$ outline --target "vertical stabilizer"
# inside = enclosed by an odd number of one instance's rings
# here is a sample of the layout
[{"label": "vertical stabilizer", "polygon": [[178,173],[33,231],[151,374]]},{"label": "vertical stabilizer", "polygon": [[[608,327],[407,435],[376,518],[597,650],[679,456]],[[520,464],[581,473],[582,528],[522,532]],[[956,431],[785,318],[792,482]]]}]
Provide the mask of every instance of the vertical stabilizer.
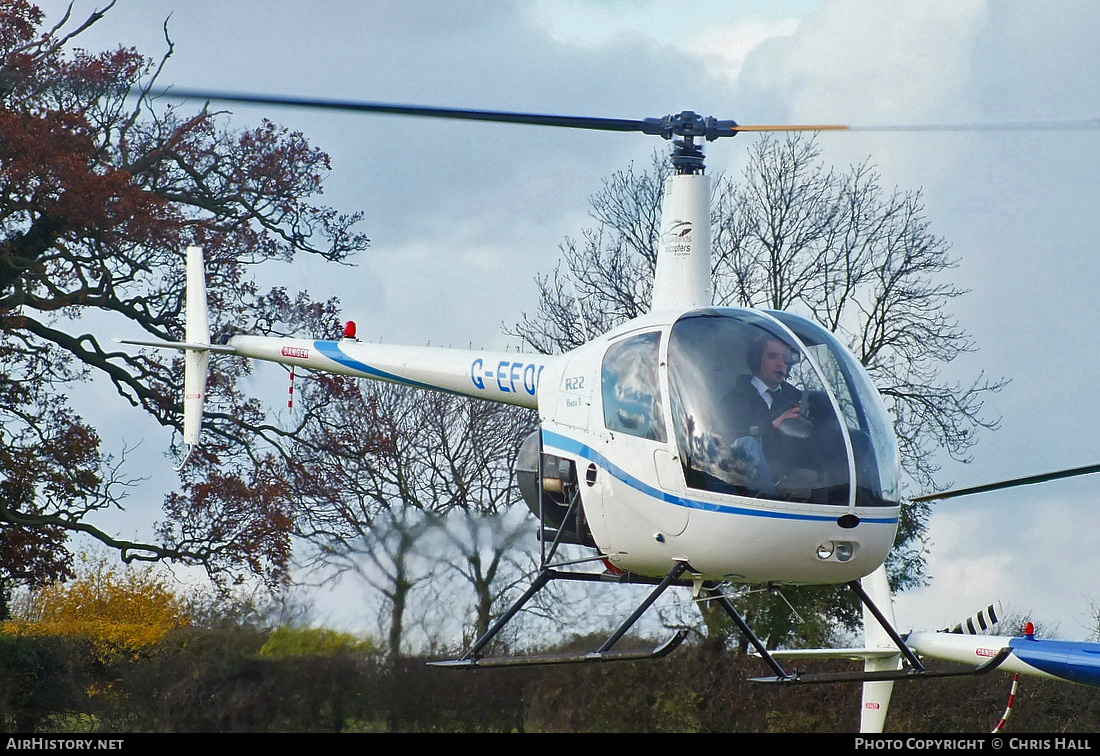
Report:
[{"label": "vertical stabilizer", "polygon": [[193,346],[210,346],[209,319],[202,248],[198,247],[188,247],[186,257],[186,283],[185,340],[194,347],[185,351],[183,440],[187,450],[177,469],[181,469],[192,451],[199,444],[210,351]]},{"label": "vertical stabilizer", "polygon": [[[893,689],[893,681],[863,682],[860,733],[882,733]],[[868,596],[891,625],[895,626],[892,596],[884,564],[880,565],[877,570],[863,579],[861,583]],[[870,611],[864,606],[863,617],[866,649],[884,648],[897,649],[896,645]],[[901,665],[901,652],[884,658],[867,658],[864,663],[865,672],[874,672],[899,669]]]}]

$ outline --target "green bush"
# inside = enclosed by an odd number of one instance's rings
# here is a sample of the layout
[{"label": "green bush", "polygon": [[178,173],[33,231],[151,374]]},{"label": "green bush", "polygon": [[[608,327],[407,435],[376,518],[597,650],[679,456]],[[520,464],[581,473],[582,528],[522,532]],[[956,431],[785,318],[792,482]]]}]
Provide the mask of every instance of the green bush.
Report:
[{"label": "green bush", "polygon": [[259,651],[260,656],[277,658],[316,655],[354,655],[358,654],[373,655],[379,653],[378,647],[370,640],[361,640],[353,635],[326,629],[283,626],[272,631]]},{"label": "green bush", "polygon": [[87,689],[92,678],[91,670],[75,660],[87,658],[87,645],[76,639],[60,637],[23,637],[0,633],[0,714],[0,730],[7,732],[34,732],[44,728],[52,721],[69,718],[72,712],[83,712],[87,699]]}]

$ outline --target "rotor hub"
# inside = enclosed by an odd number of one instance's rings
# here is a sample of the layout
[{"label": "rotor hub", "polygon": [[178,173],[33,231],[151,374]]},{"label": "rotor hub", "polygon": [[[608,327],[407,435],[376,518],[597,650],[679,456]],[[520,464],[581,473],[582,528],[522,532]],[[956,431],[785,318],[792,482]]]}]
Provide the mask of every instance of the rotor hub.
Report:
[{"label": "rotor hub", "polygon": [[678,114],[667,115],[660,119],[645,119],[644,123],[643,132],[660,136],[666,139],[671,139],[676,136],[689,138],[702,137],[709,141],[726,136],[735,136],[737,124],[734,120],[719,120],[713,117],[703,117],[693,111],[683,111]]}]

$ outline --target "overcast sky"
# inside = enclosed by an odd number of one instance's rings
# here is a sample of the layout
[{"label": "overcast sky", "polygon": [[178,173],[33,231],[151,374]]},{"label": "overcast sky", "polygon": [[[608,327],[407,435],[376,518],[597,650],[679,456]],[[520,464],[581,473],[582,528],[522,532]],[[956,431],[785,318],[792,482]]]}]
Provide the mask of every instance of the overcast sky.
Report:
[{"label": "overcast sky", "polygon": [[[445,0],[122,0],[82,41],[90,50],[129,44],[154,57],[164,52],[164,19],[176,50],[161,83],[183,87],[591,116],[646,118],[688,110],[745,123],[917,124],[1090,119],[1100,117],[1100,61],[1092,35],[1100,26],[1100,5],[1086,0],[923,0],[917,4],[853,0],[727,1],[559,0],[452,2]],[[561,241],[588,224],[586,202],[610,172],[648,161],[658,143],[646,136],[234,107],[234,124],[253,125],[264,115],[302,132],[334,158],[325,201],[346,210],[363,210],[372,248],[353,269],[286,268],[286,284],[320,297],[338,296],[365,339],[496,348],[514,346],[500,331],[535,308],[534,274],[552,270]],[[868,157],[880,168],[885,186],[922,190],[933,232],[948,239],[960,263],[954,283],[971,291],[953,307],[980,350],[948,367],[962,381],[984,373],[1013,381],[987,405],[1003,426],[982,436],[970,465],[944,463],[943,483],[966,485],[1100,462],[1096,389],[1100,319],[1096,301],[1100,131],[827,134],[820,139],[825,159],[841,167]],[[996,599],[1073,639],[1089,636],[1089,613],[1100,601],[1100,550],[1096,549],[1100,476],[935,504],[928,565],[933,585],[898,598],[899,625],[932,629],[956,622]],[[707,145],[709,171],[738,171],[750,136]],[[76,0],[77,18],[104,4]],[[68,3],[39,3],[53,17]],[[166,447],[167,437],[142,442]]]}]

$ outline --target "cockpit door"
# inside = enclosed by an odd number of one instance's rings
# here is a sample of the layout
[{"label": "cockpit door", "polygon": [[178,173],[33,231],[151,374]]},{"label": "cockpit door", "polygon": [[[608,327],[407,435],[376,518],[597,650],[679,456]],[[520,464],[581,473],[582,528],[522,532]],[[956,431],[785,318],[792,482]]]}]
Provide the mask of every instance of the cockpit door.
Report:
[{"label": "cockpit door", "polygon": [[608,439],[606,456],[615,468],[608,471],[617,478],[621,500],[666,535],[677,535],[687,526],[689,509],[664,500],[663,493],[677,494],[683,490],[683,476],[676,453],[669,443],[666,402],[660,371],[662,342],[660,330],[631,334],[611,344],[604,355],[601,376],[601,400],[603,425]]}]

